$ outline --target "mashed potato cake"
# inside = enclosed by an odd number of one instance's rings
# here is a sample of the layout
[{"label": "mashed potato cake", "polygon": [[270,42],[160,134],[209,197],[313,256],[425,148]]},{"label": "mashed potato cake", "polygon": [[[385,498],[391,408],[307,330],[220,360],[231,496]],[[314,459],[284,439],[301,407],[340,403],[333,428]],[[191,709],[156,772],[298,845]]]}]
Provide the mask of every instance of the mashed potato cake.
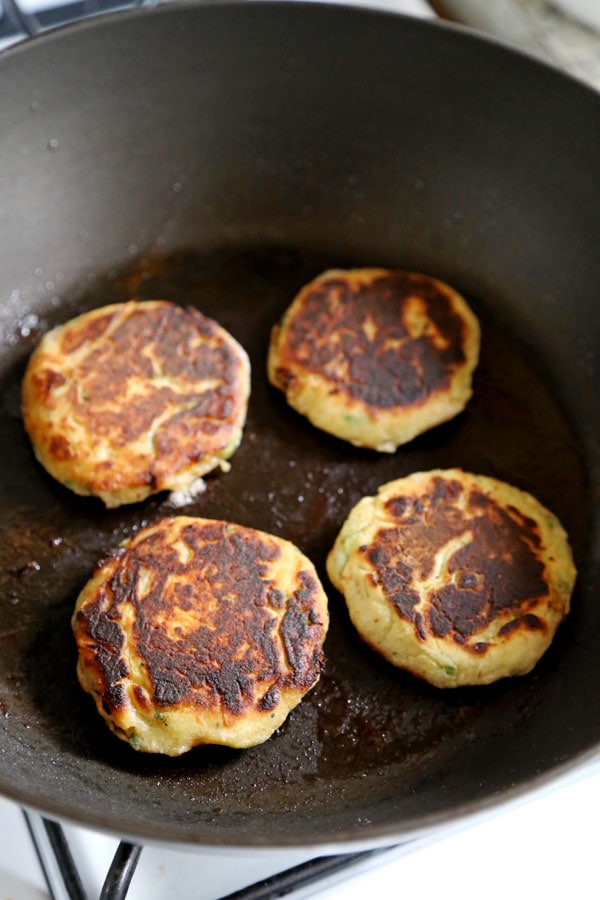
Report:
[{"label": "mashed potato cake", "polygon": [[376,268],[327,271],[303,288],[272,331],[267,367],[270,382],[285,393],[288,403],[317,427],[355,445],[389,453],[431,427],[448,420],[463,410],[472,393],[472,374],[478,362],[480,337],[479,323],[463,297],[445,283],[424,275]]},{"label": "mashed potato cake", "polygon": [[78,650],[78,677],[83,688],[93,696],[98,710],[115,734],[138,750],[176,756],[201,743],[244,748],[266,741],[319,679],[324,661],[322,647],[328,627],[327,598],[311,562],[290,542],[266,533],[223,521],[177,516],[144,528],[103,561],[78,598],[72,624]]},{"label": "mashed potato cake", "polygon": [[132,301],[92,310],[48,332],[33,353],[24,377],[22,396],[24,423],[38,459],[51,475],[77,494],[99,496],[109,508],[138,501],[158,491],[184,489],[229,458],[240,442],[246,416],[250,386],[249,362],[246,352],[224,328],[194,309],[184,309],[167,301]]},{"label": "mashed potato cake", "polygon": [[576,572],[566,534],[557,518],[528,493],[491,478],[469,474],[457,469],[416,473],[381,486],[376,497],[364,497],[349,514],[329,555],[326,565],[331,581],[345,596],[351,620],[364,640],[394,665],[403,668],[439,687],[486,684],[507,676],[529,673],[550,644],[559,625],[569,608]]}]

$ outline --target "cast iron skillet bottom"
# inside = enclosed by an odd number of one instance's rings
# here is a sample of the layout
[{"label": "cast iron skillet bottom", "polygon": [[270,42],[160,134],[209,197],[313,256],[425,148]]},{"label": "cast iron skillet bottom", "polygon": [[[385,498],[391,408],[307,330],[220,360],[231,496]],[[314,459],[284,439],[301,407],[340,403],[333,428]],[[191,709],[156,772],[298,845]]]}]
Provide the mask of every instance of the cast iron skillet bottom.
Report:
[{"label": "cast iron skillet bottom", "polygon": [[[576,627],[576,611],[562,628],[552,648],[531,675],[485,688],[439,692],[391,667],[360,642],[349,623],[343,601],[327,581],[324,559],[345,516],[358,499],[388,480],[425,468],[455,466],[498,477],[534,493],[564,521],[579,562],[584,551],[587,510],[585,470],[575,435],[538,368],[480,298],[469,298],[482,323],[482,353],[471,402],[464,413],[389,456],[356,449],[320,432],[291,410],[265,379],[265,362],[270,329],[303,283],[329,266],[357,263],[283,248],[261,248],[138,260],[127,271],[107,273],[88,294],[57,310],[55,321],[40,322],[38,332],[21,333],[22,357],[3,378],[0,432],[0,497],[4,513],[0,546],[0,594],[2,598],[0,711],[20,745],[13,763],[16,795],[41,765],[46,771],[51,810],[79,820],[82,808],[89,823],[138,836],[170,837],[184,842],[284,844],[353,836],[370,828],[375,835],[427,811],[433,816],[466,793],[474,800],[517,782],[525,765],[514,734],[528,734],[543,766],[546,708],[561,690],[560,663]],[[74,649],[69,622],[75,598],[99,558],[142,525],[176,512],[227,519],[281,535],[296,543],[316,564],[330,597],[331,624],[326,646],[327,666],[320,682],[267,744],[242,752],[219,748],[199,748],[176,760],[140,755],[111,735],[76,682]],[[207,491],[184,509],[173,510],[163,495],[132,507],[107,512],[96,500],[78,498],[49,478],[33,458],[19,415],[19,387],[25,361],[40,332],[82,310],[131,297],[164,298],[198,307],[230,330],[249,351],[253,367],[251,400],[245,437],[228,474],[209,475]],[[481,779],[476,759],[486,757],[486,777]]]}]

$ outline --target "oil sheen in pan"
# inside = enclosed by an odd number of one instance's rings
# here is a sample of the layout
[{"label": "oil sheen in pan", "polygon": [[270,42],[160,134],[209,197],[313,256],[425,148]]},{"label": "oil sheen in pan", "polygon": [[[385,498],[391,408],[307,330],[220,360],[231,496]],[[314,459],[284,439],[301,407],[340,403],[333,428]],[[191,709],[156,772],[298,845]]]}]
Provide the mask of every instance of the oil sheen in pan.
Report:
[{"label": "oil sheen in pan", "polygon": [[207,256],[189,254],[138,261],[127,270],[99,278],[93,290],[53,312],[48,327],[92,307],[131,298],[167,298],[215,317],[248,351],[252,364],[252,393],[244,438],[228,474],[209,475],[207,491],[183,510],[187,514],[228,519],[289,538],[314,561],[330,596],[331,625],[325,648],[328,663],[320,682],[268,743],[244,752],[201,747],[174,761],[137,754],[110,734],[75,680],[75,656],[69,621],[75,598],[100,556],[142,525],[171,512],[163,495],[130,508],[108,511],[96,500],[78,498],[49,478],[34,459],[19,418],[17,396],[32,337],[22,341],[22,356],[3,380],[0,419],[0,500],[4,511],[0,544],[0,593],[2,608],[0,709],[20,736],[24,751],[74,767],[85,760],[86,778],[78,783],[94,803],[96,785],[109,779],[111,812],[127,818],[131,797],[154,818],[164,816],[166,821],[208,820],[217,812],[234,819],[240,812],[279,813],[316,805],[326,813],[385,798],[393,790],[407,793],[451,764],[464,751],[465,741],[485,740],[526,720],[572,626],[567,622],[550,651],[530,676],[477,691],[438,692],[388,665],[361,643],[348,621],[343,602],[326,579],[324,561],[344,517],[359,498],[382,483],[417,470],[453,466],[498,477],[529,490],[557,514],[567,528],[577,559],[584,545],[587,507],[585,471],[570,425],[532,361],[497,323],[480,298],[468,298],[482,324],[482,352],[474,383],[474,395],[465,412],[388,456],[354,448],[311,427],[266,380],[265,365],[270,330],[300,286],[328,267],[370,263],[277,249],[223,250]]}]

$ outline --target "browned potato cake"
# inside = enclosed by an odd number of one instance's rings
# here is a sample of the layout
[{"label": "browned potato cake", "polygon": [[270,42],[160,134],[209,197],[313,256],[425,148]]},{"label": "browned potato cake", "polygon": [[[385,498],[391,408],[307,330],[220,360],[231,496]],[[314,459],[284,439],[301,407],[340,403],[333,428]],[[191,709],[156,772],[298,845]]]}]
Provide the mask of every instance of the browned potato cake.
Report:
[{"label": "browned potato cake", "polygon": [[99,308],[77,317],[47,333],[31,357],[24,379],[22,392],[24,423],[37,457],[50,474],[77,494],[99,496],[109,508],[138,501],[156,492],[189,488],[199,477],[225,463],[239,445],[246,416],[250,386],[249,361],[245,351],[224,328],[194,309],[184,309],[167,301],[133,301]]},{"label": "browned potato cake", "polygon": [[451,469],[417,473],[382,486],[376,497],[365,497],[354,507],[342,528],[326,563],[331,582],[344,594],[351,619],[364,640],[396,666],[401,667],[439,687],[486,684],[507,676],[529,673],[550,644],[559,625],[569,609],[576,572],[566,534],[557,518],[529,494],[495,479]]},{"label": "browned potato cake", "polygon": [[480,334],[478,321],[463,298],[453,288],[431,277],[395,270],[371,268],[327,271],[303,288],[272,332],[267,368],[270,382],[284,392],[289,404],[321,429],[356,445],[390,453],[422,432],[455,416],[463,409],[471,396],[472,373],[478,362]]},{"label": "browned potato cake", "polygon": [[164,519],[139,531],[101,564],[78,598],[72,624],[79,654],[77,672],[82,687],[93,696],[99,712],[114,733],[138,750],[176,756],[199,744],[221,744],[244,749],[267,740],[319,679],[324,662],[322,647],[328,626],[327,599],[311,562],[290,542],[264,532],[221,521],[180,516]]}]

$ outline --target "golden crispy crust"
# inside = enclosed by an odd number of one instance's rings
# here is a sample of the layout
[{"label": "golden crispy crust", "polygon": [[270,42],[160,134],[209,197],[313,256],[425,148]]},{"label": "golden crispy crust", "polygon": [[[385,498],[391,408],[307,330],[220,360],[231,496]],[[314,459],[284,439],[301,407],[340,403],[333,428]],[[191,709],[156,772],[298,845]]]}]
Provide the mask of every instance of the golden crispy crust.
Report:
[{"label": "golden crispy crust", "polygon": [[99,495],[109,507],[136,501],[158,491],[183,488],[230,456],[238,445],[245,420],[249,391],[249,364],[245,351],[223,328],[194,309],[184,309],[166,301],[129,302],[100,308],[82,315],[46,334],[31,358],[23,382],[23,419],[39,460],[53,476],[77,493]]},{"label": "golden crispy crust", "polygon": [[349,515],[328,558],[328,572],[333,583],[345,594],[351,617],[364,638],[392,662],[439,686],[486,683],[508,675],[529,672],[552,640],[560,622],[567,613],[576,573],[566,536],[558,520],[531,495],[496,480],[455,469],[418,473],[382,486],[377,497],[364,498]]},{"label": "golden crispy crust", "polygon": [[322,646],[328,626],[327,600],[311,562],[291,543],[265,533],[226,522],[181,516],[165,519],[138,532],[103,563],[79,596],[72,622],[79,653],[78,672],[81,685],[94,696],[99,711],[118,736],[129,741],[136,749],[178,755],[196,744],[213,743],[244,747],[266,740],[319,678],[324,661]]},{"label": "golden crispy crust", "polygon": [[479,324],[464,299],[448,285],[424,275],[374,268],[326,272],[302,289],[272,333],[267,366],[270,382],[284,392],[289,403],[318,427],[358,445],[390,452],[425,430],[461,412],[471,395],[471,377],[479,356]]}]

